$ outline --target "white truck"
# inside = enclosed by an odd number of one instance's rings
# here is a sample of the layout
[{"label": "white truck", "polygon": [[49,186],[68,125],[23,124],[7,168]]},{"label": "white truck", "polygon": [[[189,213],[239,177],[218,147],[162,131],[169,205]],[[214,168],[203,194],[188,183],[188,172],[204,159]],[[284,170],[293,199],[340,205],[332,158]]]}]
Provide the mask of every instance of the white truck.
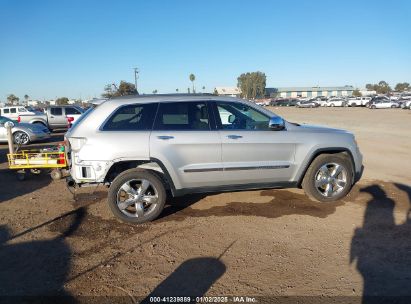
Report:
[{"label": "white truck", "polygon": [[353,107],[362,106],[368,106],[372,98],[370,97],[364,96],[362,97],[352,97],[348,99],[347,106]]},{"label": "white truck", "polygon": [[84,111],[83,109],[77,106],[71,105],[65,106],[50,106],[44,109],[44,113],[37,111],[25,108],[24,106],[12,106],[4,107],[0,109],[0,115],[11,119],[20,123],[24,123],[39,124],[44,126],[51,130],[56,129],[66,129],[72,124],[81,116]]}]

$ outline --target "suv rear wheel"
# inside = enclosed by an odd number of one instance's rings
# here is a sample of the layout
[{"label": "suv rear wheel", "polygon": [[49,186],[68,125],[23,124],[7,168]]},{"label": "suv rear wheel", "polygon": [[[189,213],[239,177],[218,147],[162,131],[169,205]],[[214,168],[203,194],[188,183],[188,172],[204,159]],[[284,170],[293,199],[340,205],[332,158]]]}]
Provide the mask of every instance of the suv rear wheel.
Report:
[{"label": "suv rear wheel", "polygon": [[116,217],[123,221],[133,223],[142,223],[151,221],[158,217],[163,210],[166,198],[165,188],[160,178],[153,174],[145,170],[137,169],[131,169],[123,172],[115,178],[109,189],[108,198],[108,204],[111,210]]},{"label": "suv rear wheel", "polygon": [[329,202],[336,201],[346,196],[352,187],[353,175],[353,167],[350,159],[343,154],[323,154],[318,156],[311,164],[304,177],[302,185],[305,192],[310,198],[322,202]]}]

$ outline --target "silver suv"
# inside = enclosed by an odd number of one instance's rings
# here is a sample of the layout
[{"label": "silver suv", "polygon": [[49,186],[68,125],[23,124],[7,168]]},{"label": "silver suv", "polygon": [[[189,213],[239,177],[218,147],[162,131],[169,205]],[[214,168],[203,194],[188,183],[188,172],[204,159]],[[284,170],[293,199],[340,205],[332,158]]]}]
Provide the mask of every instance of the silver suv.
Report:
[{"label": "silver suv", "polygon": [[302,187],[311,199],[323,202],[330,202],[338,200],[345,196],[362,174],[362,156],[353,135],[347,131],[287,122],[266,109],[245,100],[209,95],[157,95],[123,97],[107,100],[80,117],[66,135],[71,162],[69,186],[96,183],[103,183],[109,186],[108,203],[115,216],[127,222],[140,223],[152,220],[159,216],[165,204],[167,195],[179,196],[191,193],[270,188]]}]

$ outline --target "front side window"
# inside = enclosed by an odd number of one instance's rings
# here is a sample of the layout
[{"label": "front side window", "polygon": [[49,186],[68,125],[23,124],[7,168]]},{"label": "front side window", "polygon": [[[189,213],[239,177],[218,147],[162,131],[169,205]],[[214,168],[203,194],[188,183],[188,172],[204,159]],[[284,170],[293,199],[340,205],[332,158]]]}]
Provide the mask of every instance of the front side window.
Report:
[{"label": "front side window", "polygon": [[148,104],[135,104],[119,107],[114,113],[107,121],[102,128],[103,131],[132,131],[151,130],[155,116],[155,114],[158,104],[154,103]]},{"label": "front side window", "polygon": [[11,108],[10,111],[10,113],[16,113],[16,108]]},{"label": "front side window", "polygon": [[51,115],[60,116],[62,115],[62,108],[51,108],[50,111]]},{"label": "front side window", "polygon": [[208,110],[205,102],[180,102],[170,103],[162,103],[160,104],[155,124],[155,130],[210,130]]},{"label": "front side window", "polygon": [[269,130],[269,122],[270,118],[251,107],[247,105],[240,103],[227,103],[221,102],[217,104],[218,115],[221,122],[220,128],[224,130]]}]

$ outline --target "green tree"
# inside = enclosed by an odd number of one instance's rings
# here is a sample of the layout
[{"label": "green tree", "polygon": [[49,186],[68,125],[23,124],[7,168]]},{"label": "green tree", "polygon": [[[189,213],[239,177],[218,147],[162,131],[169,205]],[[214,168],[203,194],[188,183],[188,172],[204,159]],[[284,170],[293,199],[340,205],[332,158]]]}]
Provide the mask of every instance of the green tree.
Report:
[{"label": "green tree", "polygon": [[203,93],[205,89],[205,86],[203,86],[202,89]]},{"label": "green tree", "polygon": [[158,90],[156,89],[152,91],[153,94],[157,94],[158,92]]},{"label": "green tree", "polygon": [[107,84],[104,88],[104,92],[101,96],[105,98],[110,98],[120,96],[134,95],[138,94],[138,93],[135,87],[135,84],[130,83],[122,80],[119,85],[118,88],[115,83],[111,84]]},{"label": "green tree", "polygon": [[178,87],[176,90],[177,94],[179,91]]},{"label": "green tree", "polygon": [[395,87],[395,91],[402,92],[411,90],[410,84],[406,82],[402,83],[397,83]]},{"label": "green tree", "polygon": [[9,94],[7,97],[8,104],[9,104],[13,105],[18,104],[19,100],[19,98],[13,94]]},{"label": "green tree", "polygon": [[190,88],[188,87],[187,89],[187,93],[190,94]]},{"label": "green tree", "polygon": [[28,98],[29,100],[29,95],[25,94],[24,97],[24,98],[27,104]]},{"label": "green tree", "polygon": [[358,90],[360,89],[355,89],[352,94],[354,97],[361,97],[362,95],[362,93]]},{"label": "green tree", "polygon": [[106,84],[104,88],[104,93],[100,95],[105,98],[112,98],[114,95],[115,91],[113,89],[113,85],[111,84]]},{"label": "green tree", "polygon": [[218,95],[218,92],[216,88],[215,88],[213,93],[214,95]]},{"label": "green tree", "polygon": [[196,79],[194,74],[190,74],[189,77],[189,79],[192,83],[192,89],[193,93],[195,93],[195,89],[194,84],[195,79]]},{"label": "green tree", "polygon": [[373,91],[374,89],[374,85],[372,84],[366,84],[366,89],[370,91]]},{"label": "green tree", "polygon": [[69,100],[67,97],[61,97],[57,99],[56,100],[56,105],[67,105]]},{"label": "green tree", "polygon": [[366,87],[367,90],[373,90],[377,92],[379,94],[386,94],[392,91],[392,90],[388,83],[382,80],[377,84],[367,84]]},{"label": "green tree", "polygon": [[117,94],[120,96],[135,95],[137,94],[137,90],[136,89],[135,84],[130,83],[125,81],[121,81],[119,86],[118,87]]},{"label": "green tree", "polygon": [[248,72],[242,74],[237,78],[238,82],[237,86],[241,89],[242,97],[247,99],[251,98],[253,99],[257,97],[263,97],[265,93],[266,81],[266,75],[262,72],[258,71],[256,72]]}]

